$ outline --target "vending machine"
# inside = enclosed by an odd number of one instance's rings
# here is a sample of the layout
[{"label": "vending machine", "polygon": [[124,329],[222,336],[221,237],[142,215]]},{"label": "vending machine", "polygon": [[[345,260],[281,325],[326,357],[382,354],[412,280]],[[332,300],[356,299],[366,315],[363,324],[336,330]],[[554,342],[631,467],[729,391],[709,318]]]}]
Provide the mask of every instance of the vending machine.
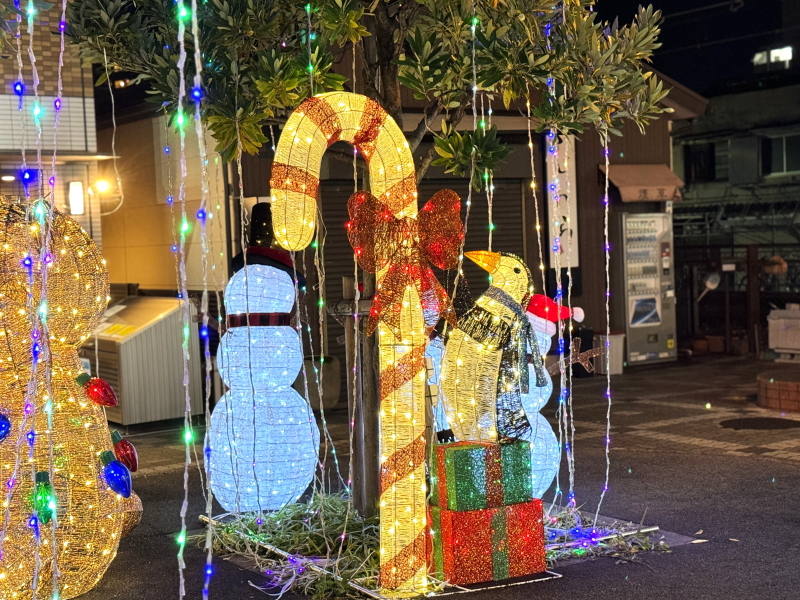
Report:
[{"label": "vending machine", "polygon": [[612,328],[626,332],[626,361],[630,365],[677,360],[676,321],[676,302],[674,282],[674,260],[672,230],[672,215],[667,213],[638,214],[622,213],[612,236],[616,242],[612,251],[616,268],[612,274]]}]

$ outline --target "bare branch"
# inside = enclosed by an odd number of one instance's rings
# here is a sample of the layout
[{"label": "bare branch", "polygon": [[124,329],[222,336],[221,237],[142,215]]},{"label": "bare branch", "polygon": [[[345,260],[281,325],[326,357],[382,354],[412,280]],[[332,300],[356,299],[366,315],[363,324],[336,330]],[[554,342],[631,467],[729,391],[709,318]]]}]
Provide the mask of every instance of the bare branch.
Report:
[{"label": "bare branch", "polygon": [[432,100],[424,110],[423,117],[418,124],[414,131],[408,137],[409,146],[412,152],[416,150],[429,130],[431,124],[436,117],[438,117],[442,109],[438,100]]},{"label": "bare branch", "polygon": [[435,147],[431,146],[428,150],[425,156],[418,167],[416,171],[417,183],[419,185],[436,156]]},{"label": "bare branch", "polygon": [[[349,151],[336,148],[328,148],[324,153],[337,160],[352,165],[353,161],[353,153]],[[366,172],[368,169],[368,165],[362,155],[358,155],[356,161],[357,169],[362,172]]]}]

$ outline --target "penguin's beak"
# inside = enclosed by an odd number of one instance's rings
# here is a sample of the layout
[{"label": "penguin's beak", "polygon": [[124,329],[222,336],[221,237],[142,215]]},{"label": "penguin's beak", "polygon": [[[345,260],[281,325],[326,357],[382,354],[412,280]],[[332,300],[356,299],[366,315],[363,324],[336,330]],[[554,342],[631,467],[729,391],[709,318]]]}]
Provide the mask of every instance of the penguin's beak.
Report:
[{"label": "penguin's beak", "polygon": [[501,254],[496,252],[484,251],[474,251],[465,253],[465,256],[474,262],[489,273],[493,273],[496,269],[501,259]]}]

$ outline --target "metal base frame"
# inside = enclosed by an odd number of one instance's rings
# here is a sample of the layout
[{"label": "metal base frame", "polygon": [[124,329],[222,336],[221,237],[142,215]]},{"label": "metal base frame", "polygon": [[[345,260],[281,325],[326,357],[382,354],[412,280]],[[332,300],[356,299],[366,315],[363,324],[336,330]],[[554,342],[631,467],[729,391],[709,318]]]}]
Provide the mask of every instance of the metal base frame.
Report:
[{"label": "metal base frame", "polygon": [[[515,581],[495,582],[488,582],[465,587],[448,585],[441,591],[430,591],[420,592],[417,596],[437,597],[507,588],[562,578],[561,574],[549,571],[544,572],[521,578]],[[358,580],[346,581],[349,587],[375,600],[393,600],[399,596],[385,595],[376,590],[372,590],[360,584]],[[289,552],[240,533],[244,537],[248,537],[253,544],[277,555],[287,559],[291,556]],[[199,520],[207,525],[217,526],[223,524],[226,518],[233,516],[230,512],[210,518],[205,515],[200,515]],[[342,581],[341,577],[311,562],[302,565],[306,568],[334,578],[338,581]],[[409,597],[405,593],[403,597]]]}]

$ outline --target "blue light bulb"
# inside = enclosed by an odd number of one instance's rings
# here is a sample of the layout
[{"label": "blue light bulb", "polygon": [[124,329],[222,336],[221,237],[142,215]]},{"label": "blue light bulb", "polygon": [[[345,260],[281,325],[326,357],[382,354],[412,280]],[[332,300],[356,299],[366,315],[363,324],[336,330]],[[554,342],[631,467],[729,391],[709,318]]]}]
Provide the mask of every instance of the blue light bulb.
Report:
[{"label": "blue light bulb", "polygon": [[112,451],[104,451],[101,455],[101,462],[104,466],[103,473],[107,483],[111,490],[125,498],[129,498],[132,491],[132,482],[130,472],[127,467],[117,460]]},{"label": "blue light bulb", "polygon": [[8,435],[11,429],[11,423],[9,418],[5,414],[0,413],[0,442],[2,442]]}]

